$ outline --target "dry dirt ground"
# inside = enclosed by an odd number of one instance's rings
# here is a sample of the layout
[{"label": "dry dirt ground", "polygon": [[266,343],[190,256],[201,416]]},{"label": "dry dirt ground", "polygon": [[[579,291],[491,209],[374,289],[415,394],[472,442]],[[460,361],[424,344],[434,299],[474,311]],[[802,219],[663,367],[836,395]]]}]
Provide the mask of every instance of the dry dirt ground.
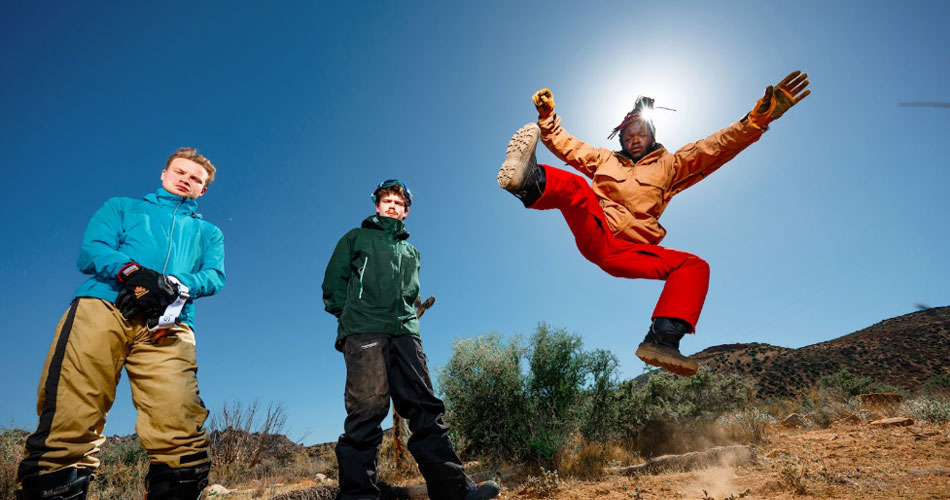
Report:
[{"label": "dry dirt ground", "polygon": [[[583,481],[560,478],[554,490],[543,491],[555,483],[536,480],[521,484],[512,481],[503,481],[501,498],[512,500],[556,499],[575,500],[661,500],[670,499],[699,500],[758,499],[795,500],[808,498],[865,500],[918,499],[950,499],[950,423],[939,425],[918,423],[905,427],[879,428],[862,421],[857,423],[837,423],[826,429],[815,430],[774,428],[767,433],[767,441],[754,446],[757,460],[749,465],[634,476],[609,476],[599,481]],[[312,482],[294,485],[261,485],[256,488],[235,491],[220,498],[230,500],[270,498],[277,494],[314,486]],[[418,484],[419,478],[407,480],[404,484]]]},{"label": "dry dirt ground", "polygon": [[[614,477],[598,482],[561,481],[558,490],[550,493],[546,498],[585,500],[590,499],[621,500],[687,499],[691,500],[740,498],[759,499],[837,498],[844,499],[950,499],[950,423],[940,426],[917,424],[907,427],[876,428],[864,423],[856,425],[838,424],[823,430],[775,430],[769,436],[769,442],[756,446],[757,463],[733,468],[719,468],[636,477]],[[502,497],[510,499],[526,499],[545,498],[534,488],[523,487],[503,492]]]}]

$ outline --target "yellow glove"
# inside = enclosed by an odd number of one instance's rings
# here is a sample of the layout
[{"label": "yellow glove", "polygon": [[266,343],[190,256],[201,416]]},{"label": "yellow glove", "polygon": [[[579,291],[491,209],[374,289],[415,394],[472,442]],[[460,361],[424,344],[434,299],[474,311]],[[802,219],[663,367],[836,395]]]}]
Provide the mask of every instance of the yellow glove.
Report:
[{"label": "yellow glove", "polygon": [[540,120],[547,118],[553,113],[554,107],[554,102],[552,92],[547,88],[543,88],[535,93],[532,97],[532,100],[538,112]]},{"label": "yellow glove", "polygon": [[774,87],[770,85],[766,88],[764,96],[760,98],[749,115],[749,122],[758,129],[766,129],[768,124],[782,116],[787,110],[810,94],[810,90],[803,90],[808,86],[807,74],[795,71],[788,75]]}]

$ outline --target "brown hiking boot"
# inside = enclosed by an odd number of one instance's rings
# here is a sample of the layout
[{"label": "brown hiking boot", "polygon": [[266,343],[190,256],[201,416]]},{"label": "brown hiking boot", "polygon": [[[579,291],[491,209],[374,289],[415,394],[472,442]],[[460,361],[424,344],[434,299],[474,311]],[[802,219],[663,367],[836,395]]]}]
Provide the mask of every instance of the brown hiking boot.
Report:
[{"label": "brown hiking boot", "polygon": [[536,123],[528,123],[519,129],[510,140],[506,152],[506,156],[497,176],[497,181],[500,187],[510,192],[523,201],[528,196],[537,195],[536,199],[540,196],[543,186],[537,186],[539,177],[543,177],[543,170],[537,166],[535,152],[540,133],[540,129]]},{"label": "brown hiking boot", "polygon": [[691,330],[691,326],[686,322],[677,318],[656,317],[653,322],[644,340],[637,348],[636,355],[647,364],[662,367],[675,374],[682,376],[693,376],[698,370],[698,363],[682,355],[679,351],[679,342],[685,333]]}]

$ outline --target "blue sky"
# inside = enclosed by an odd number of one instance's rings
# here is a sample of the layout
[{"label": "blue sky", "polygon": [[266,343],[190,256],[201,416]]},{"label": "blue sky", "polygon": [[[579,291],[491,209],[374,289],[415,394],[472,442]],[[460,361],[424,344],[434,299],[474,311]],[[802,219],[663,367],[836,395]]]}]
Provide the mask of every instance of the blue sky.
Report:
[{"label": "blue sky", "polygon": [[[625,378],[642,372],[633,352],[644,333],[662,283],[613,279],[581,257],[560,214],[526,210],[494,182],[508,139],[519,126],[537,117],[529,98],[540,87],[551,87],[566,130],[596,146],[617,147],[605,137],[642,93],[679,112],[658,114],[657,137],[671,151],[726,126],[749,111],[764,89],[797,68],[810,73],[812,95],[785,115],[758,143],[673,201],[661,220],[670,233],[662,244],[698,254],[711,264],[712,282],[697,334],[683,340],[687,354],[715,344],[755,341],[797,347],[828,340],[925,305],[948,305],[948,202],[950,109],[898,107],[905,101],[950,101],[950,2],[800,2],[785,8],[758,2],[468,2],[217,2],[156,4],[4,2],[0,10],[0,159],[7,188],[2,203],[2,336],[0,424],[34,428],[36,385],[57,322],[83,278],[74,266],[82,233],[91,214],[110,196],[139,197],[156,189],[165,158],[179,146],[196,146],[219,167],[217,180],[199,201],[199,212],[225,232],[228,283],[220,295],[196,302],[200,393],[211,409],[227,401],[282,402],[288,413],[288,436],[310,443],[334,440],[342,430],[344,363],[334,348],[335,319],[323,311],[320,287],[326,262],[338,238],[372,211],[369,193],[382,178],[401,177],[416,195],[407,224],[422,255],[422,293],[439,299],[423,320],[423,340],[433,372],[450,356],[452,339],[488,333],[530,334],[539,320],[583,335],[587,349],[606,348],[618,355]],[[124,379],[105,431],[111,435],[133,433],[134,411]],[[539,160],[559,165],[551,153],[539,149]]]}]

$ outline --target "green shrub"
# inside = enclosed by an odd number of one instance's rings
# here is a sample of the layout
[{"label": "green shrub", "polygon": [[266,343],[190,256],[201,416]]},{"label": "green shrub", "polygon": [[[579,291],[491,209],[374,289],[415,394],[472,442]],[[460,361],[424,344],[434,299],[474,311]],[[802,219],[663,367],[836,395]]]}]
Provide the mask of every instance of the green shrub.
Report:
[{"label": "green shrub", "polygon": [[870,393],[895,392],[898,390],[893,387],[876,381],[870,377],[853,375],[847,369],[843,369],[833,374],[822,376],[819,380],[818,387],[834,391],[839,391],[844,395],[848,397],[852,397],[859,394]]},{"label": "green shrub", "polygon": [[927,396],[921,396],[904,404],[904,407],[915,419],[928,421],[937,424],[941,424],[950,422],[950,399],[946,398],[934,398]]},{"label": "green shrub", "polygon": [[706,367],[701,367],[698,373],[691,377],[679,377],[664,371],[656,370],[644,385],[638,386],[632,381],[625,382],[620,390],[620,411],[625,435],[636,438],[640,453],[645,456],[689,450],[699,445],[721,439],[722,435],[713,435],[711,428],[715,420],[725,413],[747,407],[754,393],[754,385],[751,378],[736,374],[722,375],[714,374]]},{"label": "green shrub", "polygon": [[928,379],[922,384],[921,391],[924,394],[934,396],[950,397],[950,375],[943,374],[945,375],[937,375]]},{"label": "green shrub", "polygon": [[125,436],[127,437],[115,438],[109,438],[103,446],[99,457],[103,466],[122,465],[134,465],[139,463],[148,462],[148,457],[147,453],[141,445],[136,435]]},{"label": "green shrub", "polygon": [[588,387],[585,393],[584,404],[581,410],[581,424],[580,431],[586,439],[593,442],[606,443],[622,437],[622,432],[618,389],[619,385],[618,378],[619,362],[615,355],[608,351],[598,349],[588,355],[589,377]]},{"label": "green shrub", "polygon": [[499,461],[507,457],[520,459],[527,442],[527,430],[530,424],[530,404],[525,389],[525,378],[521,372],[520,363],[524,350],[518,338],[506,343],[494,334],[471,339],[456,340],[453,345],[453,353],[447,365],[437,372],[440,390],[446,405],[446,418],[457,446],[475,455]]},{"label": "green shrub", "polygon": [[524,346],[520,338],[505,342],[497,334],[455,341],[452,359],[438,372],[439,386],[447,408],[446,417],[454,439],[461,449],[491,461],[513,460],[528,461],[550,466],[573,433],[580,431],[588,438],[604,440],[618,436],[620,431],[616,394],[618,361],[607,351],[584,352],[581,338],[562,329],[555,329],[541,323]]},{"label": "green shrub", "polygon": [[[525,347],[520,339],[505,342],[497,334],[456,341],[449,363],[438,372],[439,386],[446,405],[446,418],[458,448],[488,461],[529,461],[548,467],[556,463],[558,454],[563,452],[574,434],[578,433],[589,443],[634,442],[647,454],[657,451],[670,442],[669,435],[676,434],[682,446],[696,446],[699,442],[688,439],[698,420],[710,427],[722,413],[746,408],[753,393],[752,379],[738,375],[714,375],[706,368],[693,377],[679,377],[659,371],[640,387],[632,381],[618,383],[618,360],[607,350],[585,352],[579,336],[540,323]],[[762,430],[756,421],[753,431]]]},{"label": "green shrub", "polygon": [[565,445],[569,436],[578,426],[584,392],[584,385],[589,376],[591,367],[587,355],[582,348],[583,342],[579,336],[568,334],[564,329],[550,329],[546,324],[540,324],[530,339],[528,353],[527,397],[531,404],[533,424],[530,428],[529,450],[531,455],[543,462],[550,463],[557,451]]}]

